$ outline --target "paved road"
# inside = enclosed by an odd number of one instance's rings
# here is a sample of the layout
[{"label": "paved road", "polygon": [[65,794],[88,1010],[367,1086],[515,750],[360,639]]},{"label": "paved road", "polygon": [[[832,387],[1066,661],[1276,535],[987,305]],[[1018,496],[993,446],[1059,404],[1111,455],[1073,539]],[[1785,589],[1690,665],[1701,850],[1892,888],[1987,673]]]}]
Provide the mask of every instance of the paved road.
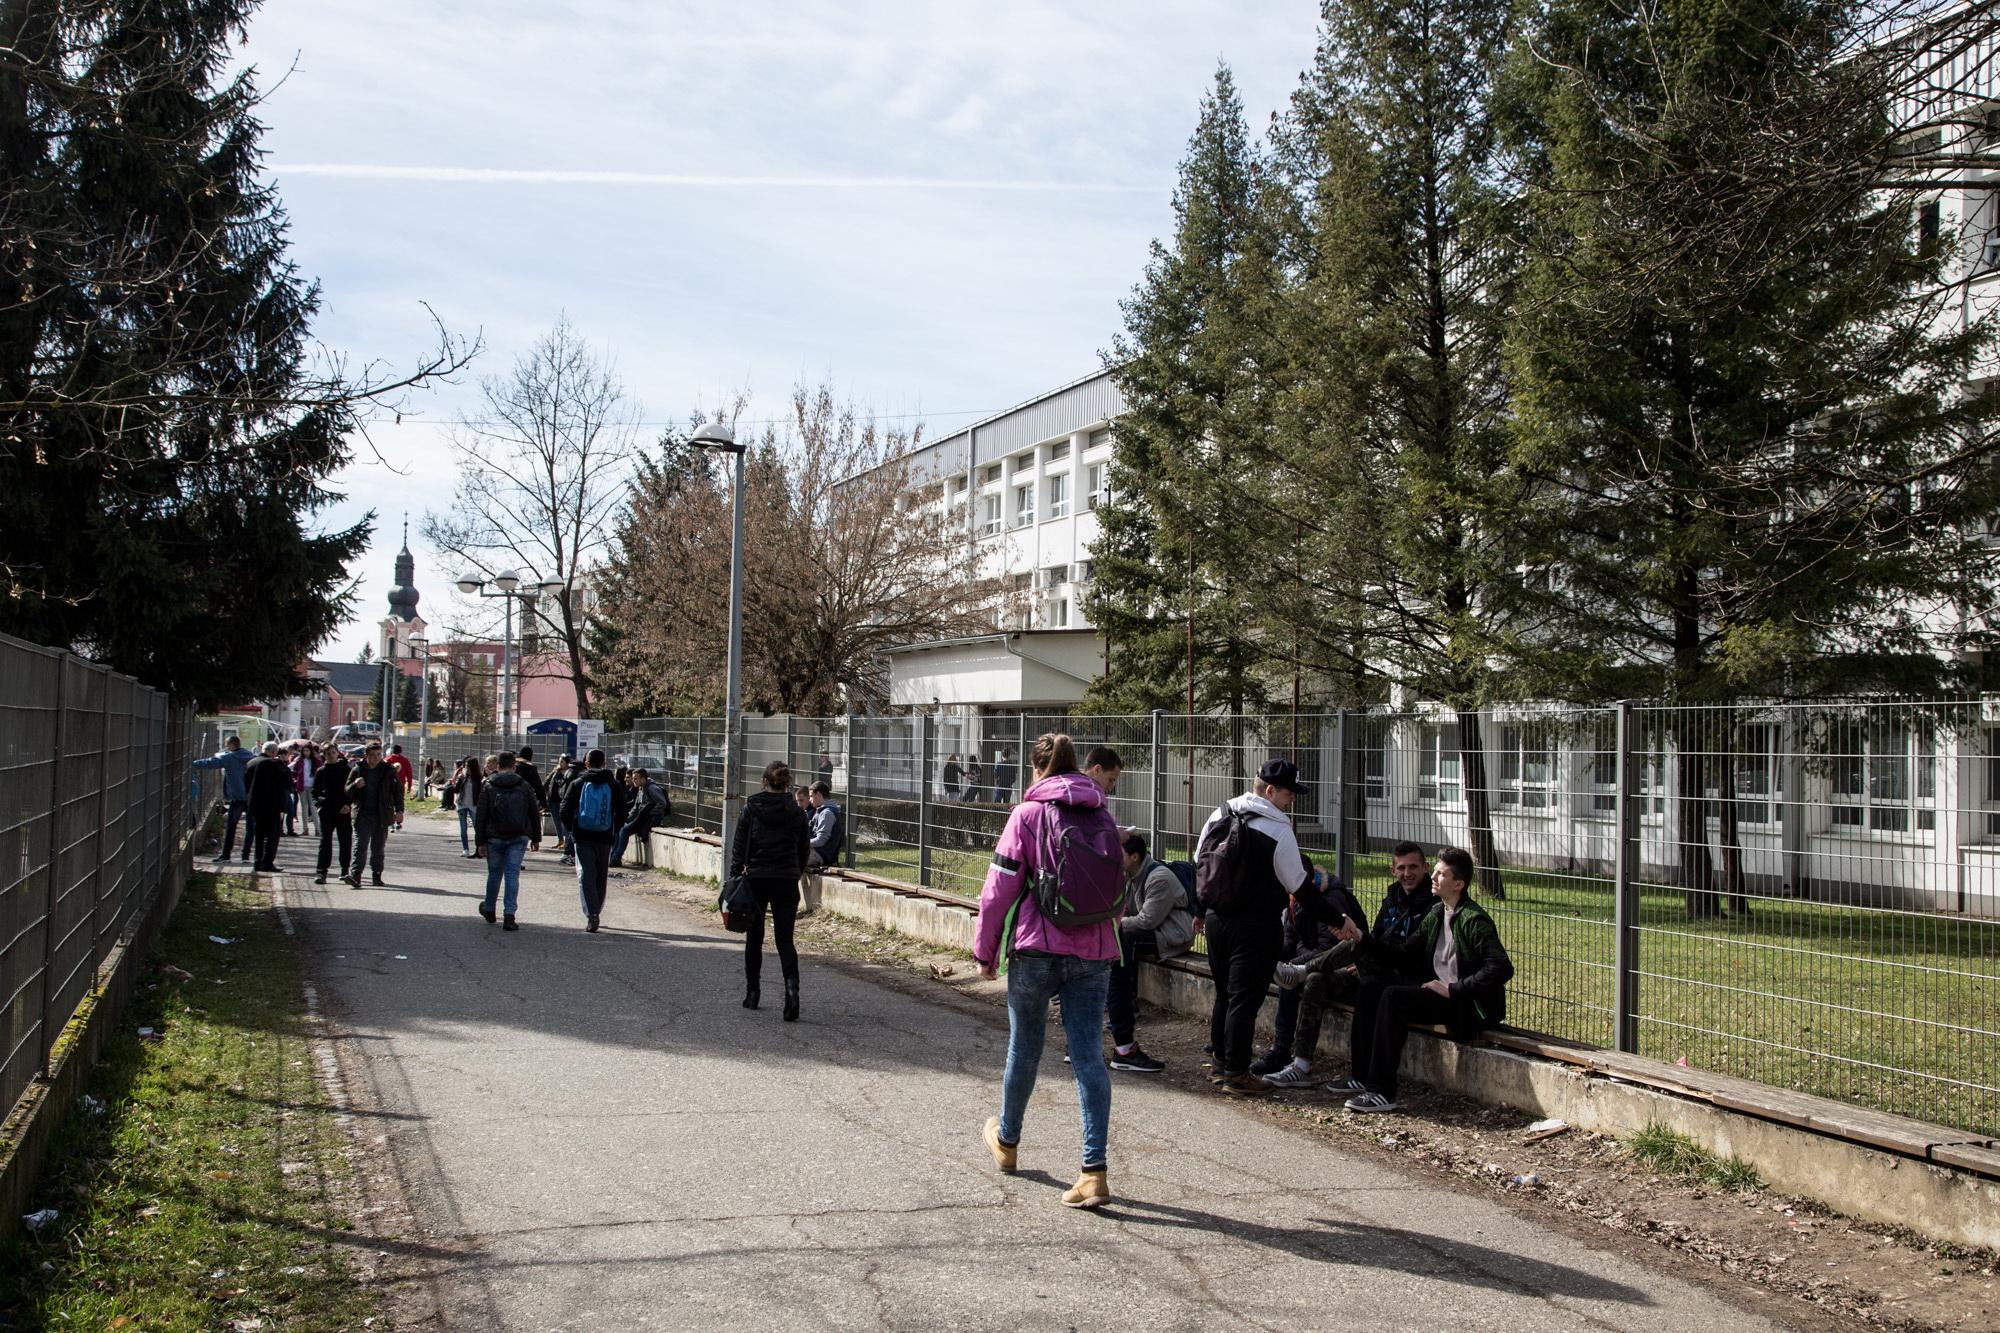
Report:
[{"label": "paved road", "polygon": [[459,859],[454,831],[420,818],[390,841],[389,888],[358,891],[291,878],[288,888],[365,1111],[379,1119],[428,1246],[463,1256],[443,1265],[437,1297],[449,1328],[512,1330],[947,1328],[1343,1329],[1730,1330],[1777,1327],[1695,1286],[1538,1226],[1490,1202],[1336,1151],[1222,1100],[1133,1076],[1116,1076],[1111,1178],[1117,1205],[1092,1215],[1058,1206],[1078,1159],[1075,1092],[1053,1047],[1028,1121],[1020,1176],[997,1176],[975,1134],[996,1103],[1005,1014],[919,999],[887,985],[806,961],[804,1020],[740,1008],[740,942],[670,904],[613,888],[603,933],[582,933],[573,880],[548,856],[531,857],[519,933],[504,933],[475,916],[484,867]]}]

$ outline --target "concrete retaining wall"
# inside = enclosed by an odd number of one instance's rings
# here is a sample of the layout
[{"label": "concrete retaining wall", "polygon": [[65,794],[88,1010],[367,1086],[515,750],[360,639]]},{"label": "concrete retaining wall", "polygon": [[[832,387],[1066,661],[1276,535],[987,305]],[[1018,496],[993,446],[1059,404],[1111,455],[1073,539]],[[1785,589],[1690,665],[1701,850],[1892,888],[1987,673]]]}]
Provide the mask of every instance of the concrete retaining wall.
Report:
[{"label": "concrete retaining wall", "polygon": [[[1813,1199],[1852,1217],[1910,1228],[1935,1240],[2000,1250],[2000,1179],[1882,1150],[1549,1060],[1483,1045],[1469,1045],[1418,1031],[1405,1050],[1406,1076],[1435,1087],[1540,1117],[1557,1117],[1581,1129],[1624,1137],[1657,1123],[1686,1135],[1710,1151],[1749,1162],[1775,1190]],[[970,908],[852,880],[823,876],[822,908],[930,943],[971,952],[976,917]],[[1139,994],[1149,1005],[1204,1019],[1212,1010],[1213,982],[1198,971],[1147,965],[1139,973]],[[720,847],[712,837],[678,832],[654,835],[654,864],[692,878],[719,879]],[[1321,1032],[1321,1062],[1336,1073],[1343,1066],[1349,1024],[1345,1011],[1334,1011]]]}]

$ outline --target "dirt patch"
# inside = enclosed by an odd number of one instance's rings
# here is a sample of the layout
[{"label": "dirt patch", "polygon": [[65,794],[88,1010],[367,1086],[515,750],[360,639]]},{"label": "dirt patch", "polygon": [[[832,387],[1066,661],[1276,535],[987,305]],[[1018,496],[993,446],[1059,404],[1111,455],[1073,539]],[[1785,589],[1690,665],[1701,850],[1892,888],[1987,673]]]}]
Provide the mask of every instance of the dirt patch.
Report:
[{"label": "dirt patch", "polygon": [[[1357,1117],[1327,1093],[1296,1093],[1244,1101],[1244,1109],[1436,1179],[1493,1196],[1551,1227],[1688,1274],[1711,1286],[1726,1282],[1774,1317],[1816,1328],[1850,1327],[1916,1331],[2000,1330],[2000,1256],[1928,1243],[1907,1232],[1840,1216],[1818,1205],[1763,1189],[1722,1190],[1694,1179],[1662,1174],[1638,1162],[1615,1138],[1574,1130],[1526,1142],[1533,1114],[1476,1102],[1411,1084],[1404,1096],[1413,1113]],[[1004,983],[979,981],[969,956],[821,912],[799,921],[799,944],[833,965],[868,969],[874,979],[937,1002],[990,1007],[1004,1003]],[[1168,1063],[1166,1079],[1211,1096],[1205,1076],[1206,1025],[1147,1009],[1140,1028],[1147,1050]],[[620,887],[670,901],[713,921],[715,889],[658,873],[629,876]],[[1345,1072],[1340,1061],[1322,1059],[1317,1071],[1331,1079]]]}]

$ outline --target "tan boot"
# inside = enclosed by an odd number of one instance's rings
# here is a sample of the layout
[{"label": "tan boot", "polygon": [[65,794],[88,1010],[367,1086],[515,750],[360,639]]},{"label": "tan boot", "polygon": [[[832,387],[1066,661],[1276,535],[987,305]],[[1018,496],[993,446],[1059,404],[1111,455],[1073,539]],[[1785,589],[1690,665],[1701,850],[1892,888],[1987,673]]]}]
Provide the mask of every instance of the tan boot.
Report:
[{"label": "tan boot", "polygon": [[1074,1208],[1095,1208],[1109,1202],[1111,1197],[1108,1185],[1108,1174],[1104,1169],[1091,1171],[1087,1170],[1081,1173],[1076,1183],[1062,1195],[1062,1204]]},{"label": "tan boot", "polygon": [[1018,1145],[1010,1146],[1002,1142],[999,1132],[999,1122],[997,1117],[989,1117],[983,1128],[982,1138],[992,1155],[999,1170],[1010,1175],[1017,1170],[1018,1158]]}]

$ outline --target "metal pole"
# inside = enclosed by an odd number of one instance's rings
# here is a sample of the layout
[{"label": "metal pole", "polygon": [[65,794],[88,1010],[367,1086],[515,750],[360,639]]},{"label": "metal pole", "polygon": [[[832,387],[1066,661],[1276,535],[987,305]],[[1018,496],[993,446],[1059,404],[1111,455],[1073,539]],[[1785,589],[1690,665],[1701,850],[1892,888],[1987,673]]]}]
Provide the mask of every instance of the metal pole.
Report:
[{"label": "metal pole", "polygon": [[739,445],[733,451],[734,455],[729,637],[728,641],[724,752],[724,787],[720,825],[720,836],[726,860],[732,839],[735,812],[733,803],[740,800],[741,759],[739,749],[743,593],[745,450]]},{"label": "metal pole", "polygon": [[54,1034],[51,1029],[51,985],[55,963],[56,914],[58,882],[61,878],[62,770],[67,747],[66,703],[67,653],[57,655],[57,679],[55,700],[53,745],[50,752],[50,791],[47,876],[44,915],[44,944],[42,974],[41,1035],[41,1079],[49,1080]]},{"label": "metal pole", "polygon": [[1164,791],[1163,759],[1164,755],[1164,710],[1156,709],[1151,712],[1150,745],[1150,761],[1151,781],[1148,820],[1148,840],[1154,856],[1164,860],[1165,854],[1160,842]]},{"label": "metal pole", "polygon": [[695,828],[699,830],[702,826],[702,793],[703,759],[705,752],[705,737],[706,733],[705,716],[696,718],[697,728],[692,780],[694,791]]},{"label": "metal pole", "polygon": [[512,696],[513,666],[512,660],[513,628],[512,608],[514,595],[511,591],[503,594],[504,618],[502,664],[501,734],[498,748],[507,749],[513,719]]},{"label": "metal pole", "polygon": [[918,729],[917,743],[919,771],[918,776],[918,884],[923,887],[930,888],[932,855],[930,829],[933,810],[931,776],[934,764],[934,732],[932,714],[922,711],[917,717]]},{"label": "metal pole", "polygon": [[420,668],[420,709],[417,766],[420,782],[426,772],[428,728],[428,669],[430,658],[430,651],[427,644],[423,653],[423,662]]},{"label": "metal pole", "polygon": [[1638,864],[1640,817],[1633,706],[1629,700],[1618,704],[1615,734],[1616,758],[1616,822],[1614,876],[1614,1045],[1619,1052],[1638,1052],[1638,929],[1639,919]]},{"label": "metal pole", "polygon": [[848,817],[843,853],[845,867],[851,871],[857,865],[855,848],[858,813],[859,770],[856,749],[858,719],[852,712],[846,714],[845,751],[845,764],[847,773],[846,794],[848,805]]},{"label": "metal pole", "polygon": [[1344,707],[1339,712],[1336,722],[1336,780],[1335,784],[1336,814],[1335,872],[1350,888],[1355,884],[1354,874],[1355,850],[1351,836],[1349,775],[1357,728],[1353,709]]}]

